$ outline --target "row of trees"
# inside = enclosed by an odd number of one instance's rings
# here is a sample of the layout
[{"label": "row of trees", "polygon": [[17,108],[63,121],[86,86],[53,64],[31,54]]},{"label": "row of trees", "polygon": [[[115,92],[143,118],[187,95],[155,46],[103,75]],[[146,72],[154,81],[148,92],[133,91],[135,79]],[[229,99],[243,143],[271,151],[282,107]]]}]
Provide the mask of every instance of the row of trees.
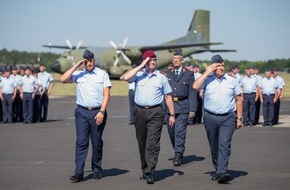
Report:
[{"label": "row of trees", "polygon": [[[50,71],[50,67],[54,62],[60,55],[60,54],[51,53],[47,52],[40,52],[42,53],[36,52],[17,51],[15,50],[9,51],[5,49],[1,49],[3,50],[0,50],[0,64],[2,67],[6,65],[12,65],[14,66],[19,65],[23,65],[27,64],[32,65],[36,63],[36,64],[40,62],[46,65],[47,70]],[[245,61],[247,60],[239,61],[234,61],[226,60],[225,62],[231,64],[226,64],[226,69],[234,65],[238,65],[240,68],[241,72],[243,72],[245,68],[251,66],[255,66],[259,68],[260,72],[264,72],[265,69],[271,69],[275,67],[279,69],[281,71],[286,71],[290,73],[290,58],[288,59],[279,59],[264,61]],[[202,63],[207,63],[211,62],[207,60],[199,61],[201,60],[197,60],[193,62],[195,64],[197,63],[203,70],[205,64]]]}]

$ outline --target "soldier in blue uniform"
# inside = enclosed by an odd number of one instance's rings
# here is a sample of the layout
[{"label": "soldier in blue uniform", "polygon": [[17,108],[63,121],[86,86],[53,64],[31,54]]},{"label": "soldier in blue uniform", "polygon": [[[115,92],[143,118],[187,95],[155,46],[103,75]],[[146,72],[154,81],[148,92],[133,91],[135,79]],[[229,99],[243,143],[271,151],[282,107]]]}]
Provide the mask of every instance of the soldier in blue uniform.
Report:
[{"label": "soldier in blue uniform", "polygon": [[271,76],[271,71],[270,69],[266,69],[265,72],[265,78],[262,79],[260,86],[260,99],[263,106],[263,117],[264,121],[262,125],[263,126],[267,126],[272,127],[273,123],[274,115],[274,103],[276,103],[278,98],[278,85],[277,81],[273,78]]},{"label": "soldier in blue uniform", "polygon": [[16,83],[14,79],[10,76],[10,70],[6,69],[0,83],[0,99],[2,100],[3,118],[3,122],[6,123],[12,123],[12,119],[13,113],[12,109],[13,107],[13,102],[16,95]]},{"label": "soldier in blue uniform", "polygon": [[[101,166],[103,154],[103,144],[102,135],[106,124],[107,116],[106,109],[109,101],[111,84],[108,73],[105,71],[95,67],[95,62],[94,55],[90,50],[85,50],[82,59],[62,75],[60,81],[64,83],[72,82],[76,82],[76,98],[77,108],[75,109],[75,113],[76,135],[77,135],[75,153],[75,164],[76,166],[74,175],[70,177],[71,182],[75,183],[79,182],[83,179],[85,163],[89,147],[89,140],[91,137],[92,147],[92,171],[94,172],[93,177],[95,179],[101,179],[101,174],[102,168]],[[83,71],[76,71],[83,63],[85,68]]]},{"label": "soldier in blue uniform", "polygon": [[255,103],[258,99],[259,95],[258,81],[257,77],[253,76],[251,73],[251,68],[249,67],[248,66],[245,70],[245,76],[243,76],[240,83],[243,91],[243,118],[244,126],[248,126],[252,127],[254,125],[255,119]]},{"label": "soldier in blue uniform", "polygon": [[193,119],[197,110],[197,92],[193,88],[193,84],[195,80],[194,73],[184,67],[183,66],[183,55],[181,49],[176,49],[173,54],[172,59],[173,68],[166,71],[165,74],[167,77],[170,85],[172,89],[171,95],[173,99],[175,114],[175,125],[171,126],[169,122],[170,114],[169,110],[167,108],[167,113],[165,119],[167,123],[167,127],[169,135],[175,154],[173,161],[173,166],[178,166],[182,165],[182,160],[185,149],[185,145],[188,117],[191,121]]},{"label": "soldier in blue uniform", "polygon": [[231,154],[231,142],[234,131],[242,126],[242,111],[243,107],[242,102],[242,90],[237,80],[225,73],[224,61],[220,55],[214,55],[211,60],[212,64],[208,66],[204,74],[195,81],[193,88],[197,90],[203,88],[204,98],[204,123],[210,147],[212,160],[215,170],[215,171],[211,179],[220,183],[226,183],[231,180],[231,176],[227,173],[228,165]]},{"label": "soldier in blue uniform", "polygon": [[30,67],[26,67],[25,70],[25,75],[23,76],[21,81],[20,96],[23,101],[22,103],[23,105],[23,112],[23,116],[24,124],[31,123],[32,123],[33,115],[33,100],[37,91],[38,91],[39,85],[38,81],[37,80],[31,73],[31,69]]},{"label": "soldier in blue uniform", "polygon": [[138,143],[142,172],[143,174],[140,179],[146,179],[147,184],[154,184],[154,179],[153,177],[155,168],[157,164],[160,148],[160,140],[164,118],[164,112],[162,106],[162,104],[164,97],[170,113],[169,125],[173,126],[175,121],[174,108],[170,92],[172,91],[167,78],[156,69],[157,59],[153,50],[146,50],[142,56],[143,60],[141,64],[135,68],[126,73],[124,80],[132,82],[134,81],[136,85],[135,94],[135,98],[136,108],[134,112],[135,120],[136,135]]},{"label": "soldier in blue uniform", "polygon": [[42,95],[40,101],[40,121],[45,122],[47,119],[48,108],[49,100],[49,96],[53,86],[54,86],[54,80],[52,76],[44,69],[46,69],[44,65],[44,64],[41,63],[39,66],[39,70],[38,77],[41,82],[42,82],[41,87],[42,85]]}]

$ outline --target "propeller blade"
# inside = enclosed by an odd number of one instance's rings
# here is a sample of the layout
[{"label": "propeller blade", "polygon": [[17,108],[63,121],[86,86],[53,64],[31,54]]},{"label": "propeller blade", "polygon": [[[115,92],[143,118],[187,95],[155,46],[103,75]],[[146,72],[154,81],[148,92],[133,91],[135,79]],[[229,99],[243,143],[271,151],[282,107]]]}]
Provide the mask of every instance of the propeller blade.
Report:
[{"label": "propeller blade", "polygon": [[119,58],[117,57],[116,56],[114,63],[114,67],[117,66],[118,62],[119,62]]},{"label": "propeller blade", "polygon": [[128,37],[126,36],[123,42],[122,47],[123,49],[125,47],[128,41]]},{"label": "propeller blade", "polygon": [[126,56],[124,52],[121,51],[121,54],[126,62],[129,64],[131,64],[132,63],[130,59]]},{"label": "propeller blade", "polygon": [[67,39],[65,41],[69,48],[72,49],[73,49],[71,42]]},{"label": "propeller blade", "polygon": [[116,49],[118,49],[118,46],[112,41],[110,41],[111,46],[115,48]]},{"label": "propeller blade", "polygon": [[76,47],[77,50],[80,48],[83,42],[82,38],[78,43]]}]

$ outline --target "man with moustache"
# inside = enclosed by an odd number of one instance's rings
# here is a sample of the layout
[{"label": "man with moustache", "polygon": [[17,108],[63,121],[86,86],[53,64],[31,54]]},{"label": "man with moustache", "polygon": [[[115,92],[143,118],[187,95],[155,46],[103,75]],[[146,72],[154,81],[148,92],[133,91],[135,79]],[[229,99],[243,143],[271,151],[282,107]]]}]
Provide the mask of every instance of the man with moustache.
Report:
[{"label": "man with moustache", "polygon": [[[95,67],[95,63],[94,54],[88,50],[84,50],[83,59],[81,60],[62,75],[60,81],[64,83],[72,82],[76,82],[76,98],[77,108],[75,109],[75,113],[76,135],[77,135],[75,153],[75,164],[76,166],[74,175],[70,177],[71,183],[76,183],[82,181],[83,179],[85,163],[89,147],[89,138],[91,138],[92,146],[92,163],[93,179],[101,179],[101,174],[102,168],[101,166],[103,154],[103,144],[102,135],[106,124],[107,116],[106,110],[110,96],[110,89],[112,85],[108,75],[105,71]],[[84,70],[76,71],[84,63]]]}]

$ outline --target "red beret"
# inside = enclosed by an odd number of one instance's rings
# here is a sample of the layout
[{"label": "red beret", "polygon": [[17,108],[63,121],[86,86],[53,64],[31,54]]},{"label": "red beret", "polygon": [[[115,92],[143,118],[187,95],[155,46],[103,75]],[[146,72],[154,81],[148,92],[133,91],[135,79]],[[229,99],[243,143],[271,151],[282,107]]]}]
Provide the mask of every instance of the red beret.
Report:
[{"label": "red beret", "polygon": [[149,50],[145,51],[142,57],[144,61],[147,57],[153,58],[156,58],[156,56],[153,50]]}]

